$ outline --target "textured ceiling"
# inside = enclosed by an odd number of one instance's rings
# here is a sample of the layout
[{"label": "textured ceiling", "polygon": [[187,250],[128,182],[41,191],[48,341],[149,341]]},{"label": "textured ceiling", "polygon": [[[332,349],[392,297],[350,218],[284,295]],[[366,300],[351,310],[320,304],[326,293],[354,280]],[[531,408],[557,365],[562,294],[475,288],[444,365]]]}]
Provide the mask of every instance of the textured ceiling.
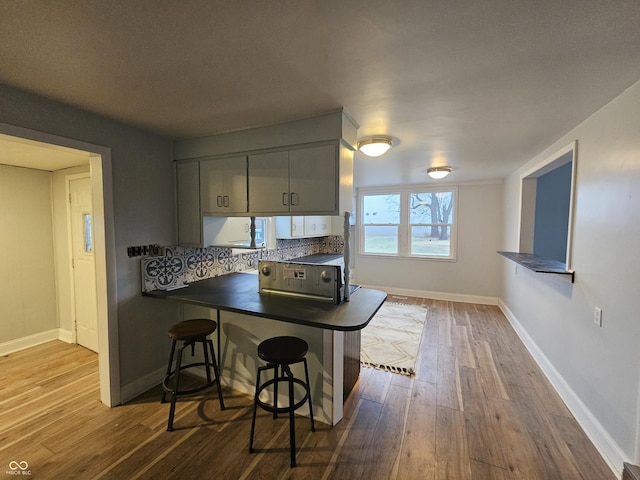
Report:
[{"label": "textured ceiling", "polygon": [[511,0],[469,1],[310,0],[286,1],[168,1],[156,0],[64,1],[0,1],[0,83],[55,99],[173,139],[181,139],[305,118],[343,107],[360,123],[359,135],[389,134],[397,145],[383,157],[372,160],[357,152],[356,168],[358,184],[424,183],[426,167],[447,164],[453,166],[452,181],[500,178],[532,157],[640,79],[640,3],[636,0],[601,1],[577,0],[523,2]]}]

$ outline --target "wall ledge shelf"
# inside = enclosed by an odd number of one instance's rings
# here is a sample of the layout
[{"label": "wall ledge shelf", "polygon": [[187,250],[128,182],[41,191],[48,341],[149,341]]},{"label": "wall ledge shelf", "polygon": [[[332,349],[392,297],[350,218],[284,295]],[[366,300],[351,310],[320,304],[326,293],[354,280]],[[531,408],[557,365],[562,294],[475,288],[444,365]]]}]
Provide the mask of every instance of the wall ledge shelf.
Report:
[{"label": "wall ledge shelf", "polygon": [[566,275],[570,277],[571,283],[574,283],[574,270],[567,270],[565,263],[552,259],[537,256],[533,254],[501,251],[497,251],[497,253],[532,271],[540,273]]}]

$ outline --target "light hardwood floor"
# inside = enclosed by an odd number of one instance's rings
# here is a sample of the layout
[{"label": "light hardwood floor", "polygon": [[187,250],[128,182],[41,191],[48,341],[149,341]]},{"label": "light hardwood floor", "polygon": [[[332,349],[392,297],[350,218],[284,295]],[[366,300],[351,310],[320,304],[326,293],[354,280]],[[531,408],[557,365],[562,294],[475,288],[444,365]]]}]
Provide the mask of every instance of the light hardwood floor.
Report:
[{"label": "light hardwood floor", "polygon": [[401,301],[429,306],[416,376],[412,378],[366,368],[347,401],[344,419],[333,428],[318,422],[315,434],[310,431],[308,419],[297,417],[298,468],[289,468],[287,419],[272,420],[266,412],[259,413],[256,430],[257,453],[248,454],[251,397],[225,390],[226,411],[220,411],[215,392],[179,401],[174,432],[166,432],[168,405],[159,403],[160,389],[155,389],[126,404],[110,409],[99,403],[97,356],[79,346],[52,342],[0,358],[0,472],[8,471],[10,462],[27,462],[32,479],[348,479],[528,480],[611,479],[615,478],[527,352],[497,307],[410,298]]}]

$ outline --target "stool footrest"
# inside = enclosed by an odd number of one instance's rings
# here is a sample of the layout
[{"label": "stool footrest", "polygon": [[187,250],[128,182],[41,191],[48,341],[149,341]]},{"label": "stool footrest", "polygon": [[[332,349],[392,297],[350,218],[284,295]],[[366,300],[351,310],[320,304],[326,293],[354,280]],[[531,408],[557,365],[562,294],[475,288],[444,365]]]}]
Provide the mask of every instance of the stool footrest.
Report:
[{"label": "stool footrest", "polygon": [[[258,405],[265,410],[272,413],[289,413],[292,409],[297,410],[305,404],[309,398],[307,391],[307,386],[305,382],[297,378],[290,378],[285,376],[269,380],[263,384],[261,386],[258,390],[258,395],[266,388],[278,382],[286,383],[293,382],[305,388],[305,393],[303,398],[293,405],[293,407],[288,406],[278,407],[267,403],[259,399],[256,400]],[[276,403],[277,405],[277,399],[274,399]]]},{"label": "stool footrest", "polygon": [[[176,395],[189,395],[201,391],[210,387],[218,381],[215,377],[214,379],[204,384],[198,386],[191,389],[175,391]],[[165,392],[174,394],[174,389],[168,385],[170,380],[175,374],[175,370],[174,370],[167,375],[166,375],[162,383],[162,387]],[[214,363],[199,362],[181,366],[180,371],[185,370],[190,368],[195,367],[201,366],[206,367],[207,365],[211,367],[215,367]]]}]

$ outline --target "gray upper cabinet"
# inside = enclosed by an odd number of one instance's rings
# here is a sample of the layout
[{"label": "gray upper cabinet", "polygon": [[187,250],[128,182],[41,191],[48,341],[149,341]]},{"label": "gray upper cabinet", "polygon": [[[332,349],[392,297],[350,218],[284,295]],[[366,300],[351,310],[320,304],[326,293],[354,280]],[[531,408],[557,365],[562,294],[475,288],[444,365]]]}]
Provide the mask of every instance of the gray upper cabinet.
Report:
[{"label": "gray upper cabinet", "polygon": [[177,213],[178,233],[178,243],[181,245],[202,245],[202,220],[200,210],[199,169],[199,164],[196,160],[189,162],[176,162]]},{"label": "gray upper cabinet", "polygon": [[249,189],[249,201],[251,213],[288,213],[290,200],[289,193],[289,156],[288,151],[280,151],[250,155],[248,161]]},{"label": "gray upper cabinet", "polygon": [[200,160],[200,198],[201,214],[206,215],[226,215],[248,213],[247,180],[247,156],[238,156],[237,157],[206,159]]},{"label": "gray upper cabinet", "polygon": [[288,150],[250,155],[248,159],[249,209],[252,214],[263,215],[273,215],[290,213],[301,214],[330,214],[338,212],[339,152],[337,142],[332,144],[297,148]]},{"label": "gray upper cabinet", "polygon": [[339,173],[339,162],[337,145],[327,145],[317,147],[296,149],[289,152],[289,170],[290,188],[292,199],[290,211],[298,213],[306,212],[313,213],[330,213],[338,210],[337,185]]}]

